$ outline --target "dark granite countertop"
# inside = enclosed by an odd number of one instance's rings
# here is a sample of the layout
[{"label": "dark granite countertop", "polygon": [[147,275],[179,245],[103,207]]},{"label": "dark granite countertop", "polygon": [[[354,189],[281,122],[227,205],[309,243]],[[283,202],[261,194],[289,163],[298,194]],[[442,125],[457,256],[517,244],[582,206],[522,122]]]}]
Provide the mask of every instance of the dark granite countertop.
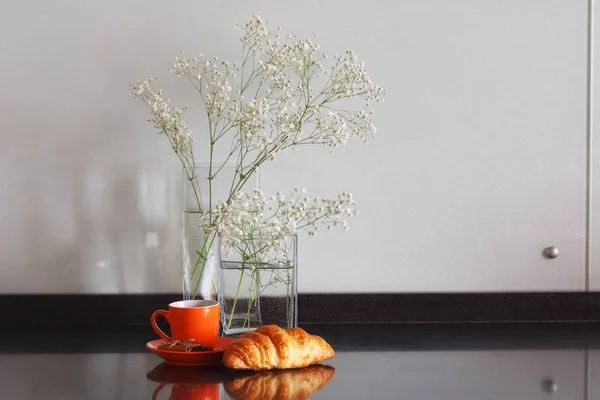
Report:
[{"label": "dark granite countertop", "polygon": [[[321,335],[330,342],[337,352],[336,358],[323,363],[336,369],[334,375],[325,386],[312,394],[311,399],[386,399],[435,400],[470,399],[556,399],[583,400],[600,399],[600,324],[542,324],[400,325],[372,324],[368,325],[304,325],[308,332]],[[237,374],[222,368],[183,370],[165,366],[160,358],[145,349],[145,343],[156,338],[149,326],[113,328],[0,328],[0,385],[3,399],[151,399],[162,399],[255,398],[230,396],[233,381],[255,377],[244,382],[252,387],[271,385],[291,388],[311,382],[300,371],[277,375]]]}]

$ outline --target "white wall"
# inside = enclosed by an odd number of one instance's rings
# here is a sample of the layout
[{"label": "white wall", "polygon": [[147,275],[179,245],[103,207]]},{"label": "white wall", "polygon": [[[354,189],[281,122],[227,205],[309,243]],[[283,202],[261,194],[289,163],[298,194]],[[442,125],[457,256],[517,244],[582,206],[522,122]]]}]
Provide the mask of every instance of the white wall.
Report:
[{"label": "white wall", "polygon": [[[329,155],[325,148],[285,155],[261,171],[261,187],[267,192],[307,186],[311,195],[326,195],[345,190],[354,194],[361,212],[348,233],[336,232],[300,240],[300,290],[306,292],[558,290],[585,289],[586,98],[587,90],[587,0],[482,1],[397,0],[351,1],[217,1],[111,0],[90,2],[30,0],[5,4],[0,13],[0,249],[0,293],[29,292],[151,292],[180,290],[179,236],[179,165],[164,139],[155,135],[142,105],[128,96],[128,83],[156,75],[176,105],[193,104],[192,92],[168,74],[169,62],[182,51],[237,60],[239,48],[233,24],[244,22],[254,13],[301,36],[312,36],[330,54],[352,48],[366,62],[373,80],[387,88],[386,102],[377,109],[378,137],[365,146],[355,142]],[[549,262],[540,253],[547,245],[559,246],[562,256]],[[192,129],[202,134],[202,116],[190,112]]]}]

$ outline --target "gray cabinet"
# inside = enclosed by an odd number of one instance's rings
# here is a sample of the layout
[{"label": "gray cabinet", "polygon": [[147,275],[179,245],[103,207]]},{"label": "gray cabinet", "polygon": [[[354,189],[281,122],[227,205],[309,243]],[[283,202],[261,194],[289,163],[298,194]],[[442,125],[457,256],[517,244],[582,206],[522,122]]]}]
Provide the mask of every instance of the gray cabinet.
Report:
[{"label": "gray cabinet", "polygon": [[[376,1],[363,11],[344,16],[359,31],[350,36],[332,35],[330,47],[349,45],[355,48],[388,91],[385,107],[377,114],[380,134],[365,148],[353,147],[319,159],[302,151],[261,172],[263,188],[273,190],[291,183],[280,167],[300,169],[291,182],[324,193],[347,188],[354,193],[361,211],[348,235],[325,235],[317,241],[301,240],[302,264],[300,289],[320,292],[341,291],[471,292],[476,291],[585,291],[586,211],[587,1],[467,1],[457,2]],[[543,258],[543,249],[555,245],[561,253],[556,259]],[[328,28],[316,24],[309,29],[321,32]],[[335,7],[324,3],[325,11]]]}]

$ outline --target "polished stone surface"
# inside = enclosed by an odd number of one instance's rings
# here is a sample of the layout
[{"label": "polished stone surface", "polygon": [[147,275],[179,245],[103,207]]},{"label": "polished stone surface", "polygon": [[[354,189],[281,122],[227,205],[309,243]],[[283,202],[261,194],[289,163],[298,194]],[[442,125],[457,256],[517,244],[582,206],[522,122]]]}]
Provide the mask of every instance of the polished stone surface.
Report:
[{"label": "polished stone surface", "polygon": [[[335,374],[322,388],[312,394],[311,399],[404,399],[416,400],[553,399],[585,400],[600,399],[600,326],[590,324],[552,325],[310,325],[304,326],[309,332],[322,335],[337,350],[337,357],[324,363],[335,368]],[[165,366],[161,359],[146,350],[144,344],[155,336],[147,326],[90,331],[83,329],[45,328],[0,328],[0,384],[3,399],[155,399],[160,400],[229,398],[264,399],[264,394],[255,398],[250,393],[267,385],[281,391],[294,385],[311,385],[311,378],[299,371],[276,375],[237,374],[223,368],[201,369],[179,369]],[[233,387],[239,382],[246,383],[248,390],[245,395],[230,396]]]}]

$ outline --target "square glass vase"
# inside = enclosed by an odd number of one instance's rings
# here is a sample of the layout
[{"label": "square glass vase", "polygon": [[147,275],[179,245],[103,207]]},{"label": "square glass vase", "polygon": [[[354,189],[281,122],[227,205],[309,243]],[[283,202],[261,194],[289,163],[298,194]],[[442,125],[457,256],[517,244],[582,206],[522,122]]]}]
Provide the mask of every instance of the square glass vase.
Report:
[{"label": "square glass vase", "polygon": [[231,336],[252,331],[262,325],[276,325],[284,329],[297,326],[297,235],[240,237],[218,235],[218,258],[219,262],[218,275],[219,288],[217,292],[221,310],[222,335]]},{"label": "square glass vase", "polygon": [[[182,233],[183,277],[183,300],[201,299],[210,300],[218,300],[218,262],[217,233],[213,231],[208,232],[203,230],[201,226],[202,217],[217,203],[228,200],[231,195],[232,183],[235,183],[238,175],[236,163],[224,162],[216,162],[212,165],[208,163],[196,163],[193,176],[189,176],[189,171],[182,169],[183,187],[183,229]],[[244,188],[249,190],[258,188],[259,172],[258,167],[247,181]],[[213,176],[209,181],[208,176]]]}]

